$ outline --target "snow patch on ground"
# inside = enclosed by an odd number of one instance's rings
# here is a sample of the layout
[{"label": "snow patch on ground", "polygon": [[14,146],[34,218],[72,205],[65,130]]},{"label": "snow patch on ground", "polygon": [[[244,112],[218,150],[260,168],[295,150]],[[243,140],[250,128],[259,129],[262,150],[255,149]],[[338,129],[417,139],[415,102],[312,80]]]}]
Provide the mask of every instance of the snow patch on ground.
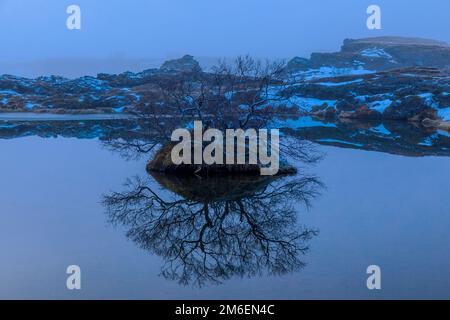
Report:
[{"label": "snow patch on ground", "polygon": [[376,127],[371,128],[370,131],[377,132],[375,133],[380,133],[384,135],[390,135],[392,134],[388,129],[384,128],[386,127],[382,124]]},{"label": "snow patch on ground", "polygon": [[224,93],[224,96],[227,100],[231,101],[234,95],[234,93],[230,91],[231,92],[228,92]]},{"label": "snow patch on ground", "polygon": [[430,93],[424,93],[416,95],[418,96],[423,100],[426,105],[431,107],[436,108],[439,106],[439,103],[435,101],[434,102],[433,96],[434,98],[434,94]]},{"label": "snow patch on ground", "polygon": [[309,116],[305,116],[298,119],[291,119],[283,120],[279,122],[275,123],[276,126],[281,128],[282,127],[294,129],[304,128],[317,127],[336,127],[336,125],[331,123],[326,123],[316,120]]},{"label": "snow patch on ground", "polygon": [[0,124],[0,129],[10,129],[15,128],[19,125],[13,124],[5,123],[7,124]]},{"label": "snow patch on ground", "polygon": [[422,93],[417,95],[423,99],[428,99],[433,97],[433,94],[431,93]]},{"label": "snow patch on ground", "polygon": [[380,93],[382,94],[366,95],[361,95],[353,97],[359,102],[362,103],[373,100],[374,101],[379,101],[392,98],[393,96],[392,94],[388,93]]},{"label": "snow patch on ground", "polygon": [[434,133],[434,135],[428,137],[423,140],[422,142],[418,143],[418,145],[425,146],[429,146],[429,147],[433,146],[434,140],[434,139],[438,138],[436,133],[435,135]]},{"label": "snow patch on ground", "polygon": [[328,107],[335,108],[335,106],[337,102],[336,100],[323,100],[315,98],[311,98],[295,96],[290,98],[289,97],[289,102],[290,106],[297,106],[304,111],[311,112],[313,107],[316,106],[321,106],[325,104],[329,105],[328,106]]},{"label": "snow patch on ground", "polygon": [[370,58],[382,58],[390,59],[394,58],[383,49],[375,48],[368,48],[370,49],[366,49],[360,52],[360,55]]},{"label": "snow patch on ground", "polygon": [[73,83],[81,87],[95,89],[93,90],[100,91],[108,90],[113,89],[106,83],[108,82],[89,76],[85,76],[80,78],[69,81],[66,83]]},{"label": "snow patch on ground", "polygon": [[26,102],[25,108],[29,110],[32,110],[35,106],[33,103],[29,102],[27,104]]},{"label": "snow patch on ground", "polygon": [[122,113],[125,109],[125,107],[115,107],[117,108],[113,108],[113,111],[116,113]]},{"label": "snow patch on ground", "polygon": [[450,107],[446,107],[448,108],[438,109],[438,116],[444,120],[446,121],[450,121]]},{"label": "snow patch on ground", "polygon": [[339,86],[351,84],[363,82],[363,79],[357,79],[355,80],[343,82],[324,82],[316,83],[322,86],[328,86],[330,87]]},{"label": "snow patch on ground", "polygon": [[388,107],[392,104],[392,100],[388,99],[384,99],[386,100],[376,101],[372,102],[368,105],[369,109],[375,110],[381,113],[383,113],[387,107]]},{"label": "snow patch on ground", "polygon": [[437,130],[437,134],[440,135],[445,136],[449,138],[450,138],[450,133],[447,132],[442,130]]},{"label": "snow patch on ground", "polygon": [[319,139],[318,142],[322,142],[337,143],[349,145],[360,147],[361,147],[365,146],[362,144],[349,142],[341,140],[333,139]]},{"label": "snow patch on ground", "polygon": [[0,94],[3,95],[19,96],[20,96],[22,95],[13,90],[0,90]]},{"label": "snow patch on ground", "polygon": [[137,101],[141,101],[141,96],[135,93],[131,93],[130,95],[134,97],[136,100]]},{"label": "snow patch on ground", "polygon": [[367,70],[361,67],[353,68],[347,68],[325,67],[321,67],[321,68],[298,72],[292,75],[296,80],[310,80],[324,78],[340,76],[347,75],[361,75],[375,73],[375,71]]}]

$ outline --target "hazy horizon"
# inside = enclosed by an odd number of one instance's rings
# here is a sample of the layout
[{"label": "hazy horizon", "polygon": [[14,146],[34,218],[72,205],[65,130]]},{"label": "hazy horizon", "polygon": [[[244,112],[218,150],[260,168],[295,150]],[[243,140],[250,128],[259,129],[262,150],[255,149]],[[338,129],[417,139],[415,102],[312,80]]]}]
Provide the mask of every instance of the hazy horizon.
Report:
[{"label": "hazy horizon", "polygon": [[[6,73],[32,77],[48,74],[56,74],[71,77],[102,72],[138,71],[146,68],[157,67],[165,60],[192,53],[205,67],[220,58],[228,58],[247,53],[258,58],[287,59],[297,56],[308,57],[311,52],[325,52],[338,51],[344,38],[356,38],[386,36],[403,36],[427,38],[450,42],[447,18],[450,7],[450,2],[443,0],[401,0],[397,1],[377,0],[344,0],[338,3],[330,0],[309,1],[303,0],[250,0],[244,1],[232,0],[222,3],[200,0],[187,2],[180,0],[131,0],[126,3],[116,0],[99,0],[94,2],[86,0],[0,0],[0,34],[5,45],[0,55],[0,74]],[[382,30],[368,30],[366,26],[366,8],[371,4],[378,4],[382,10]],[[66,27],[66,8],[72,4],[80,5],[82,12],[82,29],[69,31]]]}]

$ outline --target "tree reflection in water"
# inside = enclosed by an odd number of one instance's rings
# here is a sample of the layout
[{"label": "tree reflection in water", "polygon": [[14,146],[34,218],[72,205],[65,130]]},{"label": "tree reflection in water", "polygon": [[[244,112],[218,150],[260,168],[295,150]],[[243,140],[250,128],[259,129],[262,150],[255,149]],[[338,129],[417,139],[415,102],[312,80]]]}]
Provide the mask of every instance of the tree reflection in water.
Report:
[{"label": "tree reflection in water", "polygon": [[308,241],[317,234],[316,230],[310,229],[298,223],[298,212],[300,208],[307,209],[324,185],[314,176],[299,175],[292,177],[229,176],[200,178],[195,176],[183,177],[165,174],[151,173],[153,177],[167,192],[155,187],[150,178],[136,178],[128,180],[125,191],[112,193],[104,196],[103,201],[110,223],[126,226],[128,237],[141,247],[163,258],[162,274],[165,278],[177,281],[182,284],[201,286],[210,283],[220,283],[232,277],[249,277],[262,274],[281,275],[299,270],[305,265],[301,258],[308,250]]}]

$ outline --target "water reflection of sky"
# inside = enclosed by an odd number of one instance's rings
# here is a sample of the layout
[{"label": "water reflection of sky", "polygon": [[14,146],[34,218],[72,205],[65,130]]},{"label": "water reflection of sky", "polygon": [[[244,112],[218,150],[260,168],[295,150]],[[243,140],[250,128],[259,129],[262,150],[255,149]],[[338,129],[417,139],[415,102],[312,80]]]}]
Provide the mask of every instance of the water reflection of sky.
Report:
[{"label": "water reflection of sky", "polygon": [[[158,276],[163,260],[139,248],[125,237],[125,230],[119,226],[115,228],[108,224],[100,201],[101,195],[122,188],[122,184],[128,177],[144,174],[145,160],[127,161],[103,148],[94,140],[60,139],[43,139],[34,137],[0,141],[2,156],[0,160],[0,273],[0,298],[278,298],[449,298],[450,277],[447,272],[450,268],[448,223],[449,219],[448,183],[450,174],[448,158],[430,157],[414,158],[330,147],[322,147],[328,153],[324,160],[309,170],[318,175],[327,187],[321,196],[314,200],[312,210],[301,215],[302,223],[320,230],[320,234],[311,241],[311,250],[305,257],[306,267],[299,272],[279,277],[255,277],[248,279],[231,279],[218,286],[214,285],[197,288],[183,286]],[[69,292],[65,287],[65,268],[70,264],[78,264],[82,267],[83,289],[79,292]],[[367,265],[378,264],[382,269],[382,290],[377,292],[368,291],[365,286]]]}]

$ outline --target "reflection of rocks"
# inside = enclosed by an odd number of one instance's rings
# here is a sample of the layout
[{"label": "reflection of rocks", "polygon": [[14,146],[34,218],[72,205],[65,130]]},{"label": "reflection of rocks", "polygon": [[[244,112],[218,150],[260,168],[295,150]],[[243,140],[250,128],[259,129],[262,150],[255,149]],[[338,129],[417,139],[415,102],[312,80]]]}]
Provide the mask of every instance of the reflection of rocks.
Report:
[{"label": "reflection of rocks", "polygon": [[125,226],[127,230],[127,236],[141,247],[163,258],[164,262],[161,274],[166,278],[186,285],[190,284],[200,286],[210,283],[220,283],[233,277],[246,277],[268,273],[280,275],[296,271],[305,266],[302,257],[308,250],[308,242],[317,232],[299,224],[297,211],[301,205],[310,206],[311,202],[318,194],[321,184],[315,177],[301,176],[290,179],[286,178],[238,176],[206,178],[202,179],[152,173],[162,185],[173,193],[159,192],[153,189],[151,181],[137,179],[128,183],[126,191],[113,193],[104,197],[104,204],[111,222]]},{"label": "reflection of rocks", "polygon": [[[321,120],[317,119],[312,122],[310,116],[300,119],[286,119],[278,125],[282,128],[286,127],[290,134],[299,138],[325,144],[334,145],[342,147],[368,150],[413,156],[439,155],[444,156],[450,156],[450,136],[448,122],[426,119],[421,122],[411,122],[351,119],[341,119],[337,121],[333,119]],[[78,138],[83,139],[101,139],[107,148],[133,158],[141,154],[146,154],[155,143],[155,137],[149,134],[146,124],[135,119],[131,120],[100,120],[78,121],[0,121],[0,139],[10,139],[29,136]]]},{"label": "reflection of rocks", "polygon": [[379,120],[366,121],[355,119],[340,119],[340,121],[328,120],[320,123],[319,119],[310,121],[314,121],[314,126],[307,127],[303,126],[296,127],[296,121],[287,124],[284,130],[290,134],[297,135],[320,144],[337,146],[339,147],[374,151],[411,156],[425,156],[429,155],[450,156],[450,134],[443,130],[444,128],[441,122],[429,120],[424,122],[428,124],[428,127],[424,126],[417,122],[383,121]]},{"label": "reflection of rocks", "polygon": [[429,128],[433,128],[437,129],[444,130],[450,133],[450,122],[443,121],[439,120],[434,120],[427,118],[425,118],[422,122],[423,126]]},{"label": "reflection of rocks", "polygon": [[146,124],[135,119],[131,120],[122,119],[124,120],[104,120],[54,121],[0,121],[0,139],[9,139],[28,136],[51,137],[58,137],[58,136],[70,138],[90,139],[101,138],[99,139],[114,138],[122,138],[127,139],[131,137],[145,139],[145,131],[142,133],[142,128]]},{"label": "reflection of rocks", "polygon": [[[289,134],[305,140],[342,147],[376,151],[413,156],[420,156],[433,155],[450,156],[450,136],[448,122],[426,119],[421,122],[414,122],[410,123],[398,121],[367,120],[342,118],[338,121],[333,119],[321,120],[317,119],[308,125],[310,117],[300,119],[290,119],[285,123],[281,122],[279,127],[287,127]],[[149,134],[148,125],[143,122],[134,120],[100,120],[78,121],[0,121],[0,139],[12,139],[21,137],[36,136],[48,138],[59,136],[69,138],[92,139],[101,139],[107,148],[121,153],[132,158],[138,157],[138,153],[145,154],[155,144],[155,138]]]}]

